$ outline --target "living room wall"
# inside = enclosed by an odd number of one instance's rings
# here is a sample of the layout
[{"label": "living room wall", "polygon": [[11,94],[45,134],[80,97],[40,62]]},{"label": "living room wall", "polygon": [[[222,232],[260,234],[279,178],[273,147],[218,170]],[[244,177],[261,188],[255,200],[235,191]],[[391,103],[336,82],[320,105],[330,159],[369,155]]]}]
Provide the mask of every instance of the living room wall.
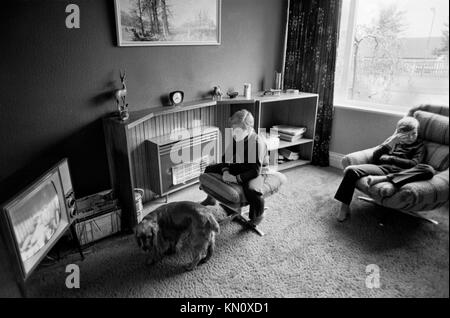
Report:
[{"label": "living room wall", "polygon": [[333,124],[331,136],[330,151],[339,155],[345,155],[357,151],[377,146],[389,137],[394,131],[396,124],[402,115],[397,113],[379,112],[367,110],[355,109],[348,107],[341,107],[337,106],[334,110]]},{"label": "living room wall", "polygon": [[[221,42],[220,46],[117,47],[116,39],[114,0],[51,0],[11,0],[2,4],[0,19],[3,39],[0,54],[0,110],[0,201],[4,201],[62,157],[68,157],[76,196],[79,197],[110,188],[109,176],[101,117],[117,109],[111,93],[119,87],[119,69],[127,72],[128,103],[131,111],[161,106],[161,98],[169,92],[178,89],[185,91],[185,101],[200,99],[215,85],[220,85],[223,90],[234,89],[242,93],[244,82],[250,82],[255,89],[271,88],[274,71],[281,71],[287,0],[222,0]],[[18,294],[11,287],[12,279],[4,261],[0,261],[0,296]],[[80,7],[80,29],[66,29],[66,6],[72,3]],[[5,254],[0,244],[0,255]]]},{"label": "living room wall", "polygon": [[[78,197],[104,190],[110,187],[101,117],[117,109],[112,94],[113,90],[120,87],[119,70],[125,70],[127,74],[128,102],[131,111],[160,106],[162,97],[172,90],[180,89],[185,91],[185,101],[200,99],[215,85],[220,85],[223,90],[234,89],[242,93],[244,82],[250,82],[255,89],[271,88],[274,71],[281,71],[287,0],[222,0],[221,46],[117,47],[114,5],[112,0],[82,0],[62,1],[18,0],[2,4],[0,23],[3,31],[3,42],[0,61],[2,71],[0,75],[1,93],[0,140],[1,147],[0,168],[0,192],[10,194],[36,176],[58,159],[65,156],[69,158],[75,190]],[[65,22],[67,15],[64,8],[72,2],[80,7],[80,29],[66,29]]]}]

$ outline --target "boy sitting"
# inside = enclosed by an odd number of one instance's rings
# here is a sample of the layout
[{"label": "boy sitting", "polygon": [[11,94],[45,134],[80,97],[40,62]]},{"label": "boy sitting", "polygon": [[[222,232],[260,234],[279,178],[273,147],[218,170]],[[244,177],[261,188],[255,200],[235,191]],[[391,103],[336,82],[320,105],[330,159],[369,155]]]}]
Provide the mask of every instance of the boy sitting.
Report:
[{"label": "boy sitting", "polygon": [[[256,134],[253,128],[254,124],[254,119],[251,113],[244,109],[234,113],[230,119],[233,139],[231,144],[227,145],[225,153],[222,158],[222,163],[211,165],[205,168],[205,173],[217,173],[222,174],[222,178],[224,182],[241,184],[246,198],[250,206],[249,217],[252,224],[257,225],[262,221],[263,217],[265,203],[262,194],[256,189],[260,188],[262,181],[260,176],[262,168],[268,162],[266,145],[262,138]],[[202,203],[204,205],[214,205],[217,201],[209,195]]]},{"label": "boy sitting", "polygon": [[[391,182],[397,189],[407,183],[418,181],[431,179],[436,171],[430,166],[425,164],[421,164],[425,156],[425,148],[421,139],[418,139],[418,133],[419,123],[414,117],[403,117],[397,124],[397,128],[393,135],[375,149],[373,155],[373,164],[352,165],[347,167],[344,172],[344,177],[335,195],[335,199],[342,202],[341,208],[337,218],[341,222],[347,219],[350,215],[350,205],[357,182],[362,177],[369,176],[368,181],[369,186],[382,182]],[[383,194],[389,196],[394,194],[395,188]]]}]

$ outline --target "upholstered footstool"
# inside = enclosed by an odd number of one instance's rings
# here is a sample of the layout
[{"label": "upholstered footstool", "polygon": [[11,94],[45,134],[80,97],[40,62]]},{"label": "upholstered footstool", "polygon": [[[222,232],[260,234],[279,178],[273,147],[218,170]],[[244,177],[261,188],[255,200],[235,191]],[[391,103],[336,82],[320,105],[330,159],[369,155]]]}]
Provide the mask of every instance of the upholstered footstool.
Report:
[{"label": "upholstered footstool", "polygon": [[[227,219],[221,221],[221,223],[233,220],[239,222],[262,236],[264,233],[258,229],[258,227],[248,221],[249,220],[242,215],[242,208],[249,204],[245,196],[242,186],[238,184],[228,184],[223,182],[221,174],[211,173],[205,173],[199,176],[200,185],[200,189],[217,200],[228,213],[229,215]],[[286,177],[282,173],[275,171],[269,171],[259,175],[260,180],[254,182],[258,185],[254,187],[257,190],[266,198],[278,191],[281,186],[286,182]]]}]

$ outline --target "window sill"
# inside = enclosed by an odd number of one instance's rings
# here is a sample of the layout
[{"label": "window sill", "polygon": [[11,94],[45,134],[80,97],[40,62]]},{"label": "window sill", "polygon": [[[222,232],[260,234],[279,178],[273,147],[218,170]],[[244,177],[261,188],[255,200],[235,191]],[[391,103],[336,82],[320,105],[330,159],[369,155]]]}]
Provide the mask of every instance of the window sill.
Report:
[{"label": "window sill", "polygon": [[370,113],[389,115],[393,115],[395,116],[402,117],[406,115],[407,111],[399,111],[401,110],[386,109],[389,107],[385,105],[373,105],[373,104],[362,106],[358,106],[343,102],[335,102],[333,107],[339,108],[356,111]]}]

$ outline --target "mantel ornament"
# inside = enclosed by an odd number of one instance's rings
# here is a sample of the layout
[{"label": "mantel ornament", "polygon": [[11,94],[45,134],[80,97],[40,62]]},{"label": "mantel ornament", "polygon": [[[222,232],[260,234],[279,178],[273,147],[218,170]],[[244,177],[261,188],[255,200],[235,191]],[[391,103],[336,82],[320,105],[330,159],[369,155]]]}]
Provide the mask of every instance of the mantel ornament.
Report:
[{"label": "mantel ornament", "polygon": [[125,76],[126,76],[125,72],[120,71],[120,79],[122,84],[122,88],[115,91],[115,96],[119,113],[119,118],[123,121],[127,120],[129,118],[128,105],[126,102],[127,88],[126,89]]}]

